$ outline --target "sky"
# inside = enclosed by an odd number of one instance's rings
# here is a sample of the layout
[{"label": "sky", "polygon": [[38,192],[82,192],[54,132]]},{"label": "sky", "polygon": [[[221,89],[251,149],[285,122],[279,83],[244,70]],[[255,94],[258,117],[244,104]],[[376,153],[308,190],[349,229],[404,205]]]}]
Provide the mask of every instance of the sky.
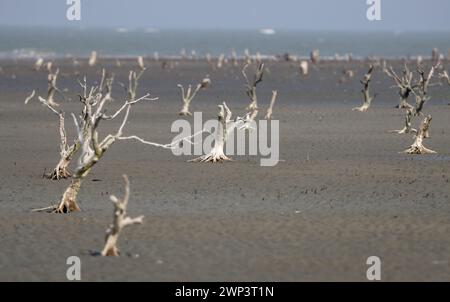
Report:
[{"label": "sky", "polygon": [[0,0],[0,25],[21,26],[119,27],[134,28],[183,29],[251,29],[272,28],[276,30],[360,31],[450,31],[450,0],[381,0],[381,21],[369,21],[366,16],[368,6],[365,0],[219,0],[81,0],[81,21],[70,21],[65,17],[68,7],[67,0]]}]

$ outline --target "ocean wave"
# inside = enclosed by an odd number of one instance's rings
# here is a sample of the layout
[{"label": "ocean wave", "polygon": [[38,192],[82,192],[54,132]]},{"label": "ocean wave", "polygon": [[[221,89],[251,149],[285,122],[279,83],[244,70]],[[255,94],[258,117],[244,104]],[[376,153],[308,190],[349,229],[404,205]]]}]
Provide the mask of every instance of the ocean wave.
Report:
[{"label": "ocean wave", "polygon": [[54,52],[34,49],[23,48],[21,49],[16,49],[9,51],[1,51],[0,54],[0,58],[5,59],[29,59],[42,58],[46,59],[51,58],[55,58],[59,56]]}]

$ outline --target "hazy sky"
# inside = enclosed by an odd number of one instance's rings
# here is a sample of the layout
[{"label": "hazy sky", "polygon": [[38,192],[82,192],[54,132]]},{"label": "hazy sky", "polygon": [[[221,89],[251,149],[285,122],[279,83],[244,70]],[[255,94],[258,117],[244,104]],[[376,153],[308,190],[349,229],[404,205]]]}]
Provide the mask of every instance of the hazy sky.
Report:
[{"label": "hazy sky", "polygon": [[381,0],[381,15],[383,20],[371,22],[366,19],[367,0],[201,0],[81,0],[81,21],[67,21],[66,16],[67,5],[65,0],[0,0],[0,25],[35,25],[102,27],[163,28],[192,29],[255,29],[264,28],[306,30],[366,30],[411,31],[424,30],[450,31],[450,0]]}]

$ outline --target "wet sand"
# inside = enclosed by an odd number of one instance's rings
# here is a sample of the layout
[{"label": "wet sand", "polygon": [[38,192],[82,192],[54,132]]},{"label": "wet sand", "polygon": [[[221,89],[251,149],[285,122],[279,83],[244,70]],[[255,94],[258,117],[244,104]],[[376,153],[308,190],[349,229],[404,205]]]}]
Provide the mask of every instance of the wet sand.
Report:
[{"label": "wet sand", "polygon": [[[391,134],[386,131],[403,128],[403,111],[393,108],[398,102],[398,95],[391,79],[382,74],[379,67],[374,73],[372,91],[378,94],[368,113],[354,112],[350,109],[363,103],[359,81],[368,66],[361,62],[323,62],[306,77],[301,77],[296,67],[288,62],[267,63],[268,71],[258,90],[259,103],[264,114],[273,88],[279,91],[273,117],[280,120],[280,163],[274,167],[260,167],[260,156],[233,156],[234,162],[218,165],[187,163],[189,156],[175,156],[169,151],[133,142],[117,142],[95,167],[82,187],[79,197],[82,212],[65,215],[31,213],[30,209],[57,202],[70,180],[52,181],[41,178],[44,169],[53,169],[59,157],[58,119],[35,100],[25,106],[23,100],[35,88],[40,95],[46,95],[46,71],[32,71],[32,61],[0,61],[0,135],[1,141],[0,178],[0,281],[66,281],[67,256],[80,256],[83,281],[366,281],[367,257],[375,255],[382,260],[382,281],[450,281],[450,182],[450,105],[450,87],[442,85],[429,88],[432,98],[425,106],[425,112],[432,114],[431,136],[425,146],[437,151],[439,155],[413,156],[398,153],[413,144],[412,136]],[[216,117],[218,102],[227,101],[234,114],[243,114],[247,101],[239,68],[230,66],[216,71],[204,62],[178,62],[173,69],[163,70],[158,62],[146,62],[149,66],[140,83],[139,95],[149,90],[160,100],[134,106],[125,134],[134,134],[163,144],[171,140],[170,127],[182,105],[177,84],[195,84],[208,73],[212,81],[211,87],[198,93],[191,106],[192,111],[202,111],[204,120]],[[145,215],[144,224],[125,229],[119,241],[121,258],[93,257],[91,253],[102,249],[105,229],[112,219],[112,208],[108,194],[123,194],[122,173],[128,174],[131,182],[130,216]],[[123,61],[120,69],[111,61],[100,61],[100,66],[75,68],[89,80],[98,81],[102,64],[117,75],[112,107],[119,106],[125,92],[116,82],[126,82],[129,68],[136,68],[135,61]],[[76,95],[79,91],[74,68],[69,61],[56,61],[61,70],[59,85],[73,101],[60,101],[68,113],[77,109]],[[344,83],[338,83],[345,68],[354,69],[356,77]],[[118,128],[119,120],[102,124],[101,135]],[[74,135],[72,122],[67,118],[69,137]],[[399,70],[401,62],[391,62]]]}]

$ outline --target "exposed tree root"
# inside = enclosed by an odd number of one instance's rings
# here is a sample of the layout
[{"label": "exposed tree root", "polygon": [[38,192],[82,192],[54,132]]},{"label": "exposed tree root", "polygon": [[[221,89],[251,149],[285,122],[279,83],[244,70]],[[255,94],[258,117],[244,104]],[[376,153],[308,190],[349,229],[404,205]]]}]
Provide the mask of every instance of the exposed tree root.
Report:
[{"label": "exposed tree root", "polygon": [[211,153],[204,155],[194,159],[187,161],[190,162],[206,162],[217,163],[221,163],[229,161],[233,161],[232,159],[228,157],[222,152],[218,152],[214,150]]},{"label": "exposed tree root", "polygon": [[45,174],[44,175],[45,178],[53,180],[57,180],[70,178],[72,176],[69,170],[68,166],[69,162],[63,159],[61,159],[61,160],[56,167],[51,173]]},{"label": "exposed tree root", "polygon": [[432,154],[437,153],[437,152],[427,148],[423,145],[423,139],[429,136],[428,131],[431,121],[432,118],[431,115],[427,115],[423,120],[416,136],[415,137],[415,142],[410,146],[411,147],[402,152],[404,153],[411,154]]},{"label": "exposed tree root", "polygon": [[403,129],[399,130],[394,130],[388,131],[389,133],[406,134],[410,133],[417,134],[417,130],[411,127],[411,121],[413,113],[412,109],[408,109],[406,110],[405,119],[405,125]]}]

